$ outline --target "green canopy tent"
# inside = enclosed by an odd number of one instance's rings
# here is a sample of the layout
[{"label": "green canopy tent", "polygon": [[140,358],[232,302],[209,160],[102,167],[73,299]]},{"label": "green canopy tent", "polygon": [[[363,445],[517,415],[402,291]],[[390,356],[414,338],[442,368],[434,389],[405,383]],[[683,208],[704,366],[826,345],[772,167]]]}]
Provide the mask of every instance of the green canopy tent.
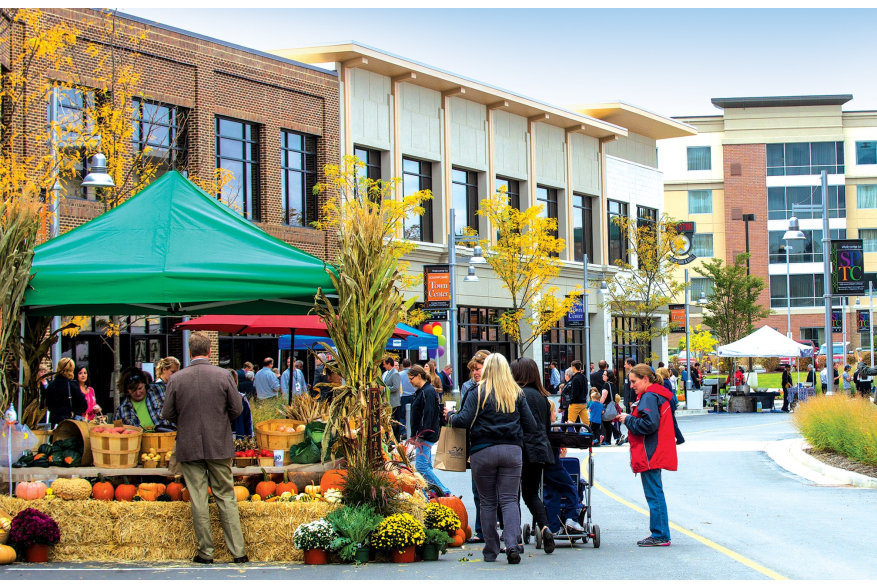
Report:
[{"label": "green canopy tent", "polygon": [[279,315],[306,314],[314,305],[314,296],[319,286],[329,295],[335,290],[321,260],[269,235],[174,171],[167,173],[125,203],[87,223],[35,248],[31,285],[25,297],[25,312],[32,315],[181,315],[209,313]]}]

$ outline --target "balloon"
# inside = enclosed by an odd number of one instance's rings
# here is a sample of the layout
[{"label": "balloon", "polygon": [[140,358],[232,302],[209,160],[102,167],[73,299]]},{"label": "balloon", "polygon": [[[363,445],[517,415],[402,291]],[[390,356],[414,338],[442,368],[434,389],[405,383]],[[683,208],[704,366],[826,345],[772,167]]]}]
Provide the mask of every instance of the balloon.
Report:
[{"label": "balloon", "polygon": [[432,324],[433,328],[439,327],[440,329],[440,325],[439,322],[433,322]]},{"label": "balloon", "polygon": [[444,347],[445,346],[447,341],[445,336],[440,334],[438,336],[438,343],[440,347]]},{"label": "balloon", "polygon": [[423,326],[423,331],[428,334],[433,334],[433,325],[429,324],[427,324]]},{"label": "balloon", "polygon": [[437,357],[438,353],[437,354],[437,349],[429,349],[428,354],[429,357],[434,359]]},{"label": "balloon", "polygon": [[438,355],[439,357],[443,357],[445,354],[445,350],[443,347],[439,347],[438,350]]},{"label": "balloon", "polygon": [[438,336],[442,335],[443,330],[441,326],[439,325],[433,325],[432,334],[436,336]]}]

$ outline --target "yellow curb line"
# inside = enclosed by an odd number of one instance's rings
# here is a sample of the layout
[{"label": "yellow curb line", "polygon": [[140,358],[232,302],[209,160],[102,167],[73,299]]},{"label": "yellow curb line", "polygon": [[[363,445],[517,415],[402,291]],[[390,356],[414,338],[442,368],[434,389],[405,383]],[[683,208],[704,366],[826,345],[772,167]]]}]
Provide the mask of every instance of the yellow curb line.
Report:
[{"label": "yellow curb line", "polygon": [[[731,550],[693,532],[683,528],[670,521],[670,527],[675,530],[689,537],[694,539],[711,548],[775,580],[788,580],[787,578]],[[645,515],[650,515],[648,511],[618,496],[607,490],[598,484],[592,486],[597,489],[609,497],[638,512]]]}]

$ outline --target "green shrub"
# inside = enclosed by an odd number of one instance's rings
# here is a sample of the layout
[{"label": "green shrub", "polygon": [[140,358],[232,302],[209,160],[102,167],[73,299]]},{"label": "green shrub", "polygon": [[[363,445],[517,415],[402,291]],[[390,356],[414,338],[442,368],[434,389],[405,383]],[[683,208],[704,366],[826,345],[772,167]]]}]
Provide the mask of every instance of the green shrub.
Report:
[{"label": "green shrub", "polygon": [[877,466],[877,407],[868,400],[838,394],[830,396],[819,396],[798,404],[792,419],[793,423],[812,447],[819,450],[829,450],[870,465]]}]

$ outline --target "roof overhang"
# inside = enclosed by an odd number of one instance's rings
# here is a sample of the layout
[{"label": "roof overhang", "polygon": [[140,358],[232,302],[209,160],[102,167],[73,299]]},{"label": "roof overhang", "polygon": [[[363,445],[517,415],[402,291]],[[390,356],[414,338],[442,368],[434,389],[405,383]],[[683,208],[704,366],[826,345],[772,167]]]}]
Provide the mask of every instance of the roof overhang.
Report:
[{"label": "roof overhang", "polygon": [[618,101],[580,105],[569,107],[574,111],[627,128],[631,132],[657,140],[695,135],[699,132],[693,126],[672,118],[660,115],[626,103]]},{"label": "roof overhang", "polygon": [[752,97],[722,98],[715,98],[711,100],[712,104],[720,109],[735,108],[780,107],[823,106],[840,106],[854,99],[850,93],[841,95],[819,95]]},{"label": "roof overhang", "polygon": [[619,136],[627,136],[627,130],[619,125],[558,107],[427,65],[354,42],[342,43],[269,51],[273,54],[305,63],[340,63],[344,66],[360,68],[398,80],[435,90],[446,96],[456,95],[467,100],[486,105],[490,109],[502,110],[547,124],[601,139]]}]

